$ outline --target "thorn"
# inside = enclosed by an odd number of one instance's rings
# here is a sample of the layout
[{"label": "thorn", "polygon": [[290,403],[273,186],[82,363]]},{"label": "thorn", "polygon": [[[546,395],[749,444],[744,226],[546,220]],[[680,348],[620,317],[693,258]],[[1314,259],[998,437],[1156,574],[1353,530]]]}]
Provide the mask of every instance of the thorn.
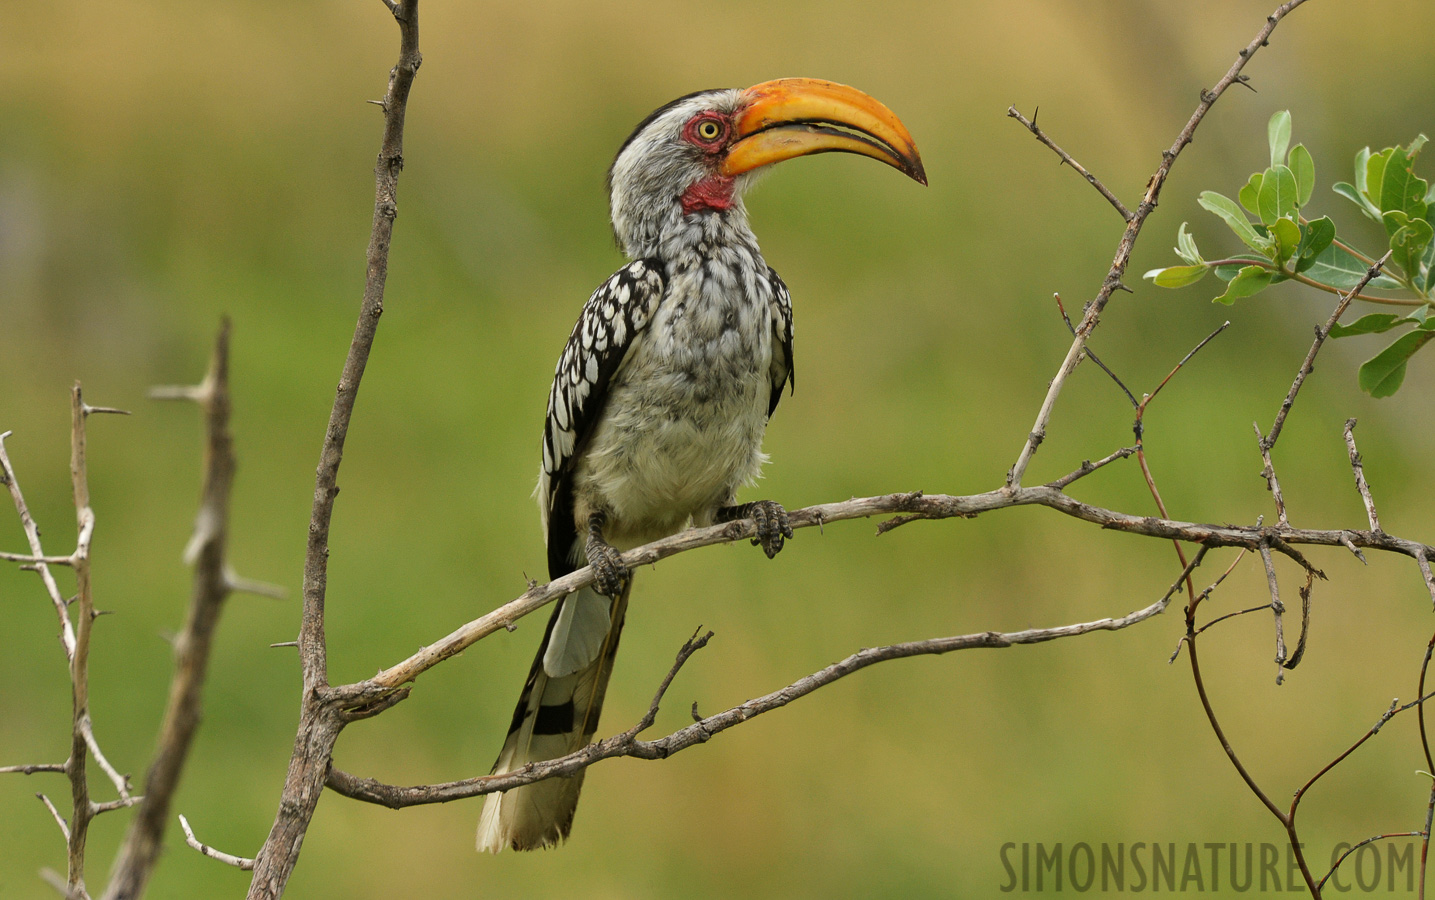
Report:
[{"label": "thorn", "polygon": [[298,640],[293,641],[289,641],[273,643],[269,645],[270,648],[293,647],[298,648]]},{"label": "thorn", "polygon": [[92,610],[91,616],[92,620],[102,616],[115,614],[115,610]]},{"label": "thorn", "polygon": [[82,404],[82,414],[85,416],[96,413],[101,414],[132,415],[129,411],[117,408],[89,406],[88,404]]}]

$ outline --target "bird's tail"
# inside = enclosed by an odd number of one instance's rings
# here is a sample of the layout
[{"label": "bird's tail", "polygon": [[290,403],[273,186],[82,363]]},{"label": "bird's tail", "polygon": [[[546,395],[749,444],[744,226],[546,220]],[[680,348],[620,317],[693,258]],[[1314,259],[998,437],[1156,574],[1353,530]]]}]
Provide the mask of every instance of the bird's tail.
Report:
[{"label": "bird's tail", "polygon": [[[619,641],[631,585],[631,576],[619,597],[609,599],[588,586],[565,598],[555,609],[517,705],[505,744],[494,766],[493,775],[513,771],[530,762],[560,757],[584,747],[595,733]],[[570,776],[552,778],[486,797],[477,832],[477,849],[497,853],[507,847],[525,851],[552,846],[568,836],[585,772],[581,770]]]}]

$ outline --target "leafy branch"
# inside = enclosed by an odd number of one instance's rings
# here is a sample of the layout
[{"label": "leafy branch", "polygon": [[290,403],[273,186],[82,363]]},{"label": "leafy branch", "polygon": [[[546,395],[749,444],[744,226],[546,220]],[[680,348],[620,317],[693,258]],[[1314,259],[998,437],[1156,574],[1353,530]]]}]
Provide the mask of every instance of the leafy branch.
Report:
[{"label": "leafy branch", "polygon": [[[1213,301],[1229,305],[1288,279],[1338,295],[1355,289],[1379,252],[1366,254],[1337,237],[1337,227],[1329,215],[1311,219],[1303,213],[1315,190],[1315,165],[1311,153],[1302,143],[1290,148],[1291,115],[1280,110],[1268,121],[1269,167],[1251,175],[1234,200],[1214,191],[1203,191],[1197,203],[1221,219],[1251,252],[1214,260],[1203,259],[1185,222],[1178,228],[1176,253],[1184,265],[1151,270],[1144,275],[1160,287],[1177,288],[1197,283],[1213,271],[1227,286]],[[1358,379],[1361,389],[1375,397],[1393,396],[1403,382],[1409,359],[1435,336],[1435,322],[1429,319],[1435,282],[1435,226],[1431,226],[1435,189],[1414,173],[1414,163],[1427,140],[1423,133],[1406,146],[1388,147],[1374,154],[1368,146],[1355,155],[1354,183],[1336,182],[1332,190],[1355,204],[1362,214],[1385,228],[1389,253],[1382,274],[1368,282],[1369,288],[1398,296],[1378,296],[1356,291],[1355,300],[1411,308],[1407,314],[1373,313],[1347,326],[1333,324],[1329,337],[1382,333],[1409,325],[1410,329],[1361,366]]]}]

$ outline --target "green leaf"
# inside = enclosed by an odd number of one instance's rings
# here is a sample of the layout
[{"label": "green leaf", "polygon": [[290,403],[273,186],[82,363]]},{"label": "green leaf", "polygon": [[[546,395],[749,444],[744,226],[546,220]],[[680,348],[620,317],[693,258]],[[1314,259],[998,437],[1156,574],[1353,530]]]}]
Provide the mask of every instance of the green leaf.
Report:
[{"label": "green leaf", "polygon": [[1268,253],[1274,248],[1270,239],[1259,236],[1238,206],[1228,198],[1216,192],[1206,191],[1199,195],[1198,202],[1202,207],[1223,219],[1242,241],[1252,248],[1263,253]]},{"label": "green leaf", "polygon": [[1373,397],[1379,398],[1393,395],[1403,383],[1408,361],[1418,350],[1435,337],[1435,332],[1417,329],[1403,335],[1360,367],[1358,378],[1359,386]]},{"label": "green leaf", "polygon": [[1269,226],[1282,216],[1294,217],[1297,209],[1297,189],[1295,177],[1291,169],[1282,164],[1266,170],[1257,199],[1261,222]]},{"label": "green leaf", "polygon": [[1337,245],[1332,244],[1316,256],[1314,261],[1305,271],[1306,276],[1324,285],[1342,290],[1348,290],[1360,282],[1369,268],[1365,263]]},{"label": "green leaf", "polygon": [[1179,288],[1198,282],[1206,275],[1210,268],[1204,265],[1181,266],[1170,267],[1148,271],[1143,277],[1152,279],[1156,286],[1168,288]]},{"label": "green leaf", "polygon": [[1251,296],[1261,291],[1272,282],[1273,273],[1268,269],[1255,265],[1242,268],[1227,286],[1226,290],[1221,296],[1214,298],[1213,302],[1229,305],[1233,304],[1235,300]]},{"label": "green leaf", "polygon": [[1319,256],[1332,244],[1336,234],[1336,227],[1328,216],[1308,222],[1302,226],[1302,237],[1298,252],[1298,261],[1295,267],[1295,272],[1303,272],[1311,267]]},{"label": "green leaf", "polygon": [[1365,315],[1349,325],[1335,324],[1328,333],[1330,338],[1340,338],[1357,335],[1383,333],[1402,324],[1411,324],[1414,320],[1410,317],[1396,314],[1377,313]]},{"label": "green leaf", "polygon": [[1365,185],[1361,191],[1377,209],[1381,209],[1380,200],[1382,194],[1384,173],[1391,154],[1395,148],[1388,148],[1378,153],[1369,153],[1365,167]]},{"label": "green leaf", "polygon": [[[1426,140],[1422,134],[1407,148],[1395,147],[1383,152],[1387,160],[1384,170],[1379,193],[1375,194],[1372,185],[1372,199],[1377,199],[1383,212],[1400,211],[1413,219],[1422,217],[1426,214],[1427,206],[1424,198],[1430,185],[1413,173],[1414,158]],[[1387,220],[1388,233],[1394,234]]]},{"label": "green leaf", "polygon": [[1263,178],[1263,173],[1255,173],[1250,176],[1248,183],[1239,190],[1237,199],[1246,210],[1253,215],[1259,215],[1258,208],[1258,196]]},{"label": "green leaf", "polygon": [[1190,265],[1200,265],[1205,262],[1200,255],[1193,237],[1187,229],[1187,223],[1183,222],[1178,230],[1176,253],[1183,261]]},{"label": "green leaf", "polygon": [[1370,148],[1367,146],[1358,151],[1355,158],[1354,170],[1355,186],[1361,194],[1365,194],[1368,188],[1367,179],[1367,164],[1371,154]]},{"label": "green leaf", "polygon": [[1289,111],[1284,110],[1274,113],[1268,124],[1268,135],[1271,157],[1271,167],[1275,167],[1285,162],[1291,134],[1291,116]]},{"label": "green leaf", "polygon": [[1432,282],[1435,282],[1435,241],[1426,247],[1420,263],[1420,272],[1416,283],[1427,296],[1432,288]]},{"label": "green leaf", "polygon": [[1302,208],[1308,203],[1313,193],[1315,178],[1315,172],[1313,158],[1308,149],[1303,144],[1299,144],[1290,150],[1290,167],[1295,177],[1297,186],[1297,205]]},{"label": "green leaf", "polygon": [[1339,182],[1333,185],[1334,192],[1350,200],[1357,205],[1366,216],[1376,221],[1381,221],[1380,212],[1364,195],[1357,185],[1344,182]]},{"label": "green leaf", "polygon": [[1277,264],[1282,265],[1295,253],[1302,239],[1300,226],[1291,218],[1283,217],[1278,219],[1271,225],[1270,232],[1277,242]]},{"label": "green leaf", "polygon": [[[1435,230],[1424,218],[1407,219],[1390,237],[1390,246],[1393,251],[1392,258],[1413,281],[1419,273],[1419,268],[1425,252],[1435,238]],[[1392,220],[1405,219],[1404,214],[1397,212],[1386,213],[1387,225]]]}]

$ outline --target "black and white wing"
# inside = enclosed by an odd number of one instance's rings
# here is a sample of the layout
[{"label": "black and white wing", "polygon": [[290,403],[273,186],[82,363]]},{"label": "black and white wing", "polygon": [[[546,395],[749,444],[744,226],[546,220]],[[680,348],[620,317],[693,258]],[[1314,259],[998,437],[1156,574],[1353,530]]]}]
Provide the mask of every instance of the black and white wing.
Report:
[{"label": "black and white wing", "polygon": [[772,388],[768,416],[772,415],[779,403],[784,386],[790,383],[795,391],[795,369],[793,359],[793,318],[790,294],[786,285],[770,266],[768,271],[772,292],[771,308],[774,331],[774,342],[770,372]]},{"label": "black and white wing", "polygon": [[549,576],[554,579],[575,570],[569,556],[577,536],[572,509],[571,475],[575,461],[584,448],[601,413],[612,376],[620,366],[633,339],[648,325],[665,291],[665,267],[659,259],[635,260],[617,271],[591,295],[583,309],[558,362],[549,397],[543,443],[543,477],[540,481],[540,501],[546,518]]}]

